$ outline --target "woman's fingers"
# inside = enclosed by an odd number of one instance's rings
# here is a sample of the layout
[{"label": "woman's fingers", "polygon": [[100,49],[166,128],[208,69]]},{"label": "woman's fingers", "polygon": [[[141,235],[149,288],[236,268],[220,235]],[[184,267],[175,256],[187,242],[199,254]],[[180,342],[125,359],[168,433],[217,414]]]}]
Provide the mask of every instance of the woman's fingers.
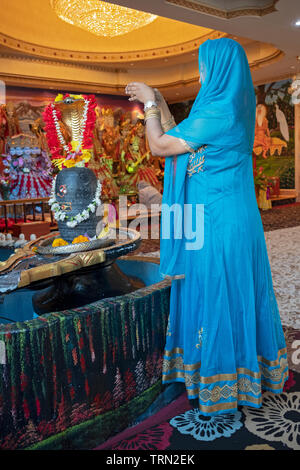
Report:
[{"label": "woman's fingers", "polygon": [[145,85],[145,84],[137,82],[130,82],[126,87],[125,89],[126,93],[130,94],[131,93],[137,91],[141,89],[141,86]]},{"label": "woman's fingers", "polygon": [[136,100],[141,102],[145,102],[148,100],[153,100],[155,97],[153,89],[144,83],[140,82],[131,82],[129,83],[128,83],[125,89],[125,93],[129,95],[130,95],[130,101],[132,101]]}]

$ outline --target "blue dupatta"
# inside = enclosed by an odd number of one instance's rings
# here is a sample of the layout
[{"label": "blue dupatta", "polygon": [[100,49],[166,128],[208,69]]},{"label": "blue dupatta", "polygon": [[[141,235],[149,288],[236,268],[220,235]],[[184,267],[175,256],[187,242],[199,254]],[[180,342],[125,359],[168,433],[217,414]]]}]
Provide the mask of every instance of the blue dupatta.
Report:
[{"label": "blue dupatta", "polygon": [[[189,147],[195,150],[204,145],[227,149],[233,146],[242,152],[251,152],[253,147],[255,124],[255,111],[256,105],[255,94],[248,62],[244,49],[235,41],[228,38],[222,38],[214,40],[208,40],[199,47],[199,67],[201,87],[188,117],[166,134],[185,140]],[[162,203],[161,234],[160,247],[160,271],[162,275],[176,276],[185,274],[185,257],[184,216],[185,192],[185,181],[190,153],[165,158],[164,189]],[[177,212],[168,211],[173,204],[177,208]]]}]

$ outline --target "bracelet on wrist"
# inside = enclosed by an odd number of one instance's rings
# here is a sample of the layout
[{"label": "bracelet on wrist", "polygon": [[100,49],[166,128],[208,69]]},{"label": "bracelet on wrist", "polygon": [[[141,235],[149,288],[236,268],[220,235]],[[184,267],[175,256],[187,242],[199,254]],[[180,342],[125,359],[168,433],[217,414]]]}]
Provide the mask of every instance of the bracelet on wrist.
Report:
[{"label": "bracelet on wrist", "polygon": [[144,118],[144,122],[148,122],[146,121],[151,118],[156,118],[160,120],[161,118],[161,114],[160,110],[156,107],[151,107],[145,111]]},{"label": "bracelet on wrist", "polygon": [[148,100],[144,105],[144,112],[145,112],[149,109],[153,107],[157,107],[158,106],[156,102],[151,100]]}]

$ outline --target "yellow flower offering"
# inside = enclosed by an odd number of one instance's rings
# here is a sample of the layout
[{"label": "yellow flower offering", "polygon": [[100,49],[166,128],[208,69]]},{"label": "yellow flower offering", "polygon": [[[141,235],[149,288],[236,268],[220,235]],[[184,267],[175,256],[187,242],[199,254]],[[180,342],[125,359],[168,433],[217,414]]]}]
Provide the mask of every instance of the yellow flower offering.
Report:
[{"label": "yellow flower offering", "polygon": [[63,94],[58,94],[55,99],[54,101],[56,102],[64,100],[63,99]]},{"label": "yellow flower offering", "polygon": [[88,242],[89,240],[89,238],[81,235],[73,239],[72,244],[80,243],[84,242]]},{"label": "yellow flower offering", "polygon": [[52,247],[56,247],[68,245],[68,242],[62,239],[62,238],[58,238],[54,240],[52,244]]},{"label": "yellow flower offering", "polygon": [[64,164],[63,162],[64,167],[69,168],[73,167],[74,165],[75,167],[75,160],[73,159],[65,159]]},{"label": "yellow flower offering", "polygon": [[91,152],[87,149],[83,149],[82,151],[83,159],[86,163],[91,159]]}]

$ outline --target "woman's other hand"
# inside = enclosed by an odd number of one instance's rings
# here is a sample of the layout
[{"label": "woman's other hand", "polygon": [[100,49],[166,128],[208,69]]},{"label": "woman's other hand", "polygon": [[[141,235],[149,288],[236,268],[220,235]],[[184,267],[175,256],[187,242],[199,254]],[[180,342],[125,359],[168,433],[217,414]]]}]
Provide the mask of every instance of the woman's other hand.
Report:
[{"label": "woman's other hand", "polygon": [[145,104],[148,101],[155,101],[155,93],[153,89],[144,83],[138,82],[132,82],[126,85],[125,92],[126,94],[130,95],[129,101],[134,101],[136,100],[141,102]]}]

